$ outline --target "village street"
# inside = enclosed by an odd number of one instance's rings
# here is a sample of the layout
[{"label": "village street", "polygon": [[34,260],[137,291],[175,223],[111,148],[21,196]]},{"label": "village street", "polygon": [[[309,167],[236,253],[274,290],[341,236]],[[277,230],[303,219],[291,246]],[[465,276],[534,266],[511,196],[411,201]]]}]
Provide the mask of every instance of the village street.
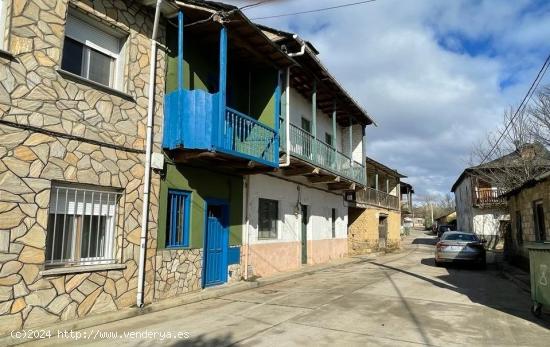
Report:
[{"label": "village street", "polygon": [[[453,345],[546,346],[550,338],[548,320],[535,320],[529,312],[530,297],[511,282],[501,277],[496,270],[465,269],[460,267],[436,268],[432,260],[434,238],[423,231],[415,231],[406,241],[402,252],[358,263],[307,274],[300,278],[196,303],[82,330],[92,335],[96,331],[116,333],[116,345],[215,346],[235,345],[240,346],[367,345],[431,345],[444,346]],[[123,333],[144,331],[163,333],[189,333],[189,339],[136,338]],[[105,340],[78,340],[78,345],[113,346],[113,337]],[[66,339],[42,341],[39,345],[50,344],[74,345],[76,340]]]}]

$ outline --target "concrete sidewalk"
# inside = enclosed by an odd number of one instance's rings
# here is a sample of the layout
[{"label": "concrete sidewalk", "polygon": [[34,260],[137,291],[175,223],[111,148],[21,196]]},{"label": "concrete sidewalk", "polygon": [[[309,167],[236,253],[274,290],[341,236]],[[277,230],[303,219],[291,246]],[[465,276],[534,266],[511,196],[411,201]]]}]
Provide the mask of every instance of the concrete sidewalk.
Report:
[{"label": "concrete sidewalk", "polygon": [[[197,292],[181,295],[174,298],[167,299],[149,304],[142,308],[133,307],[127,309],[90,316],[80,319],[52,324],[45,326],[33,328],[33,330],[46,329],[53,331],[71,331],[79,330],[134,317],[146,314],[165,310],[180,306],[220,297],[289,280],[297,278],[320,271],[375,259],[379,253],[374,253],[369,255],[349,257],[339,259],[323,264],[305,266],[299,270],[280,274],[264,278],[258,278],[252,281],[245,281],[208,288]],[[25,340],[17,339],[8,335],[0,337],[0,346],[10,346],[25,343],[32,340]]]}]

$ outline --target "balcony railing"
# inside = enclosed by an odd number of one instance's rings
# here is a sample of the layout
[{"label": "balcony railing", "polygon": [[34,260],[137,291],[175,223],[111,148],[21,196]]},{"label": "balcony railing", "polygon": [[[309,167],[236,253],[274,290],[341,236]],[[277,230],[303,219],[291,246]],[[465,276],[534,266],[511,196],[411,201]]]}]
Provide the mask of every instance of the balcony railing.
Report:
[{"label": "balcony railing", "polygon": [[363,190],[356,191],[355,196],[356,202],[359,203],[368,204],[390,209],[399,210],[399,199],[398,197],[379,190],[378,190],[369,187]]},{"label": "balcony railing", "polygon": [[181,148],[199,150],[216,151],[249,160],[255,161],[273,167],[278,167],[278,153],[279,149],[277,131],[263,124],[251,117],[221,104],[219,93],[211,93],[201,90],[188,90],[180,89],[166,95],[165,100],[164,134],[163,143],[163,148],[173,150]]},{"label": "balcony railing", "polygon": [[346,178],[363,185],[365,184],[365,169],[363,165],[354,161],[342,153],[337,151],[335,148],[315,138],[310,133],[292,124],[290,126],[290,151],[292,155],[309,162],[335,174]]},{"label": "balcony railing", "polygon": [[222,144],[222,148],[228,152],[234,152],[239,154],[243,154],[252,158],[260,158],[264,161],[273,162],[278,158],[278,147],[275,146],[276,132],[269,127],[246,115],[228,107],[226,107],[224,123],[224,134]]},{"label": "balcony railing", "polygon": [[501,197],[502,191],[496,188],[474,188],[474,192],[473,196],[474,200],[474,205],[479,206],[488,206],[505,204],[506,200]]}]

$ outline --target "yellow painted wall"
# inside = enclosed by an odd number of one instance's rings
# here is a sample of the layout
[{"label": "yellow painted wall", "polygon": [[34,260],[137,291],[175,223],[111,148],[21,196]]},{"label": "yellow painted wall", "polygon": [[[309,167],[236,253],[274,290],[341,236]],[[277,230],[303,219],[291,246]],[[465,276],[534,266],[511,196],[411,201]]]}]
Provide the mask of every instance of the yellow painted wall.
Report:
[{"label": "yellow painted wall", "polygon": [[401,216],[399,211],[373,207],[364,209],[349,208],[348,245],[348,250],[351,255],[370,253],[379,250],[379,237],[378,230],[380,213],[387,215],[388,231],[386,246],[386,250],[392,250],[400,247],[400,238]]}]

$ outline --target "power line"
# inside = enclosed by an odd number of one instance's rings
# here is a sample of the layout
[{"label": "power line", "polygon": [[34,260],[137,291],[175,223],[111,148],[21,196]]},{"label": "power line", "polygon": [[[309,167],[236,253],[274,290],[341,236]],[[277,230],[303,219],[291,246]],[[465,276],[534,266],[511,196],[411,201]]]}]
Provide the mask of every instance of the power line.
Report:
[{"label": "power line", "polygon": [[255,3],[232,9],[226,13],[222,10],[213,13],[207,18],[200,20],[187,24],[184,25],[184,28],[190,27],[196,25],[208,22],[212,20],[216,15],[222,15],[224,14],[229,15],[237,11],[241,11],[242,10],[260,6],[268,2],[272,1],[274,0],[263,0]]},{"label": "power line", "polygon": [[267,19],[276,18],[290,16],[311,13],[325,11],[346,7],[364,4],[372,2],[374,2],[377,0],[364,0],[366,1],[361,1],[357,2],[338,5],[334,6],[315,9],[302,11],[298,12],[288,13],[276,15],[260,17],[252,18],[250,19],[253,20]]},{"label": "power line", "polygon": [[535,79],[532,83],[530,87],[516,111],[509,121],[492,147],[489,151],[484,157],[480,165],[484,163],[489,157],[496,148],[498,144],[502,139],[515,119],[525,107],[538,87],[547,70],[550,65],[550,53],[546,59],[544,63],[540,69]]}]

